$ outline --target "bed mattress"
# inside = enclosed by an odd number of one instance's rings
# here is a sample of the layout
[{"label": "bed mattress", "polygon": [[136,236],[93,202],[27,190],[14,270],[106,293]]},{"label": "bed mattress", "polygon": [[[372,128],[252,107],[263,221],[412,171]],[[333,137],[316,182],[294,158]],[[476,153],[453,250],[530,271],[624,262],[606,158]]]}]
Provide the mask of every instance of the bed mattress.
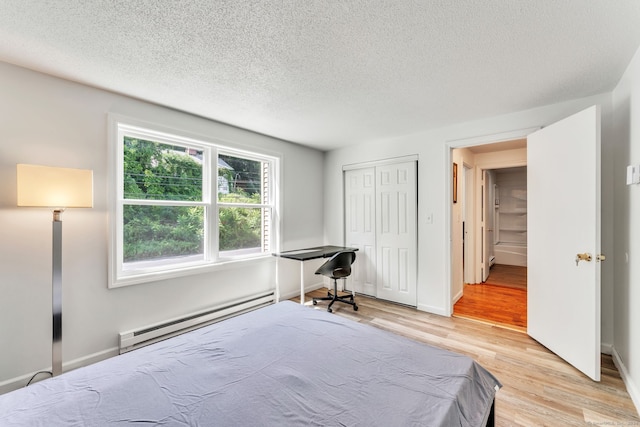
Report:
[{"label": "bed mattress", "polygon": [[0,396],[0,426],[110,426],[117,425],[210,426],[296,426],[480,426],[485,424],[499,383],[495,377],[469,357],[434,347],[325,312],[285,301],[239,316],[58,376]]}]

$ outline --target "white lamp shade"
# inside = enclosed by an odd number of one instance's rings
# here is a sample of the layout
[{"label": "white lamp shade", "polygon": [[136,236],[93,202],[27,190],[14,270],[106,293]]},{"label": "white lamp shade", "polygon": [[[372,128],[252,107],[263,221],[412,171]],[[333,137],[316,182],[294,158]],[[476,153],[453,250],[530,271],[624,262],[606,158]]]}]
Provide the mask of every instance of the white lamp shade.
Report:
[{"label": "white lamp shade", "polygon": [[50,167],[35,165],[17,164],[17,206],[64,208],[93,208],[93,171],[91,170]]}]

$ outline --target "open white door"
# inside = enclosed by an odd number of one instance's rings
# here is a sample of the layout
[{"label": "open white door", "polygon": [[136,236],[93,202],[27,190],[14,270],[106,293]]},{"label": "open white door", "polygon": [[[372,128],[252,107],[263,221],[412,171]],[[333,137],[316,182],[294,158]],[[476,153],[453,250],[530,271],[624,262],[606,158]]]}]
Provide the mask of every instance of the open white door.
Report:
[{"label": "open white door", "polygon": [[[528,334],[594,380],[600,381],[601,309],[600,272],[600,107],[594,106],[532,134],[528,138],[527,150],[528,222]],[[587,254],[590,259],[577,261],[578,254]]]}]

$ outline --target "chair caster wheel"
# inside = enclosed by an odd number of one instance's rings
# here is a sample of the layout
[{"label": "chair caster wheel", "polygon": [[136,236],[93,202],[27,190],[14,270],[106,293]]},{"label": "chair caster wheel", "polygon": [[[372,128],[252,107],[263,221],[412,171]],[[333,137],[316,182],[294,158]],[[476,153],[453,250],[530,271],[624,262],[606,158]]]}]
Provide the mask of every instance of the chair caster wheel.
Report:
[{"label": "chair caster wheel", "polygon": [[312,300],[314,301],[312,302],[314,306],[317,305],[317,301],[316,300]]},{"label": "chair caster wheel", "polygon": [[353,306],[354,311],[358,311],[358,306],[356,305]]},{"label": "chair caster wheel", "polygon": [[330,308],[329,308],[326,310],[330,313],[332,313],[332,309]]}]

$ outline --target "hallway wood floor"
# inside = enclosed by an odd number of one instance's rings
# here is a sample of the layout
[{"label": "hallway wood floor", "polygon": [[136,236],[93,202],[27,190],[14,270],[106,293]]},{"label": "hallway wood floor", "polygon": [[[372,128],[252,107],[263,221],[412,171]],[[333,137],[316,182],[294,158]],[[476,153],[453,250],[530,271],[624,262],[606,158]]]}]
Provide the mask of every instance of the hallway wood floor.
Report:
[{"label": "hallway wood floor", "polygon": [[527,272],[526,267],[509,266],[496,264],[492,267],[486,282],[481,284],[464,285],[463,295],[454,306],[454,316],[483,322],[519,331],[526,332],[527,322]]},{"label": "hallway wood floor", "polygon": [[490,268],[490,273],[485,283],[488,284],[503,286],[521,289],[527,289],[527,267],[516,266],[497,264]]},{"label": "hallway wood floor", "polygon": [[502,286],[485,284],[464,285],[463,297],[454,305],[454,316],[479,321],[520,331],[526,333],[527,321],[527,294],[526,289],[519,289]]},{"label": "hallway wood floor", "polygon": [[[496,426],[533,426],[640,425],[640,417],[610,356],[602,355],[602,378],[600,382],[592,381],[525,334],[503,328],[459,318],[449,318],[419,311],[412,308],[357,295],[358,312],[345,304],[334,303],[334,314],[383,329],[432,345],[470,356],[491,372],[502,382],[503,387],[496,395]],[[313,309],[310,299],[315,296],[326,296],[326,287],[307,294],[306,299],[309,309]],[[326,310],[327,303],[319,302],[315,309]]]}]

